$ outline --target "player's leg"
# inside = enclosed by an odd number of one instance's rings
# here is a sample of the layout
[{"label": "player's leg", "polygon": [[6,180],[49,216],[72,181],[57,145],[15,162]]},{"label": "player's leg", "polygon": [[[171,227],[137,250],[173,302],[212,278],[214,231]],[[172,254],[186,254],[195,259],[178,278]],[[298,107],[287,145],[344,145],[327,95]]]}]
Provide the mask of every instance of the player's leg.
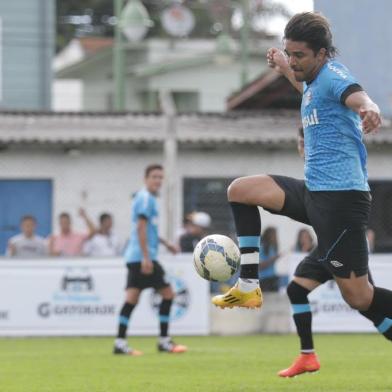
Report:
[{"label": "player's leg", "polygon": [[328,268],[334,276],[335,280],[338,285],[344,299],[351,307],[358,310],[367,318],[372,321],[377,328],[387,339],[391,340],[392,332],[392,291],[382,288],[373,285],[368,273],[368,249],[366,237],[365,221],[363,227],[358,229],[348,229],[335,234],[335,238],[330,238],[329,241],[332,245],[321,260]]},{"label": "player's leg", "polygon": [[371,321],[382,335],[389,340],[392,340],[392,291],[374,286],[369,282],[368,275],[357,277],[353,271],[349,279],[345,278],[334,277],[346,302],[352,307],[359,310],[362,315]]},{"label": "player's leg", "polygon": [[280,211],[283,207],[285,196],[284,192],[276,182],[269,176],[261,175],[239,178],[232,182],[228,189],[228,198],[233,214],[240,248],[241,254],[241,265],[239,283],[239,289],[242,291],[251,291],[259,286],[259,255],[261,224],[258,206],[276,211]]},{"label": "player's leg", "polygon": [[[228,199],[233,213],[241,256],[240,276],[237,284],[224,295],[215,296],[212,300],[214,304],[223,308],[237,306],[241,307],[254,308],[261,306],[262,300],[259,284],[259,255],[261,224],[258,206],[274,213],[290,216],[289,210],[298,210],[298,214],[304,210],[300,199],[297,195],[302,192],[303,182],[289,178],[277,176],[261,175],[239,178],[232,182],[228,189]],[[291,197],[291,193],[298,194]],[[292,207],[287,208],[287,204]]]},{"label": "player's leg", "polygon": [[158,351],[172,353],[183,353],[187,351],[187,347],[183,345],[177,344],[173,341],[169,334],[170,312],[175,295],[171,286],[165,279],[165,272],[160,264],[154,262],[154,271],[151,280],[152,287],[153,287],[158,291],[162,298],[159,309],[159,320],[160,334],[158,344]]},{"label": "player's leg", "polygon": [[117,337],[114,344],[114,354],[137,355],[141,355],[142,353],[129,347],[126,339],[129,321],[132,313],[138,302],[140,294],[144,287],[145,283],[146,275],[141,274],[141,262],[137,263],[131,263],[127,265],[128,271],[125,296],[125,301],[120,311]]},{"label": "player's leg", "polygon": [[289,367],[278,372],[279,377],[293,377],[308,372],[314,372],[319,370],[320,364],[314,350],[312,330],[312,315],[310,306],[308,296],[313,290],[322,283],[310,279],[294,277],[294,278],[287,287],[287,292],[293,311],[293,317],[298,335],[300,339],[301,350],[300,354]]},{"label": "player's leg", "polygon": [[295,276],[287,288],[287,292],[292,308],[294,322],[296,326],[297,333],[300,339],[301,353],[306,354],[314,352],[314,346],[312,332],[312,314],[308,297],[309,294],[322,283],[315,280]]},{"label": "player's leg", "polygon": [[118,332],[117,337],[115,341],[113,353],[118,354],[135,355],[133,356],[141,355],[142,353],[129,347],[126,339],[128,326],[130,317],[138,302],[141,290],[139,288],[131,287],[126,290],[125,301],[121,309],[119,319]]},{"label": "player's leg", "polygon": [[334,277],[318,262],[318,252],[315,248],[297,267],[293,279],[287,287],[287,292],[292,308],[294,321],[298,335],[300,339],[300,354],[295,360],[289,368],[282,370],[277,374],[281,377],[293,377],[306,372],[313,372],[319,370],[320,364],[315,352],[314,347],[312,331],[312,315],[308,297],[311,292],[320,285]]}]

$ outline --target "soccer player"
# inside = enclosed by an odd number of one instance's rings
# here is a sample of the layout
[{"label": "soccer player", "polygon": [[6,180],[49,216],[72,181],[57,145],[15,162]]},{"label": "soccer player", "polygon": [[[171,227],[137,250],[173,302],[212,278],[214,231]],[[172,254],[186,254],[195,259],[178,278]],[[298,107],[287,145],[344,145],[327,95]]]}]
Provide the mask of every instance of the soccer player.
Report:
[{"label": "soccer player", "polygon": [[165,278],[165,272],[157,260],[159,242],[163,243],[172,254],[176,252],[176,248],[158,237],[158,213],[157,196],[162,184],[164,174],[162,166],[158,164],[152,164],[145,169],[145,188],[136,193],[133,201],[132,212],[132,230],[130,240],[125,253],[125,257],[128,269],[128,273],[125,302],[120,312],[118,334],[114,346],[113,354],[121,354],[138,356],[143,353],[128,346],[126,336],[129,319],[138,302],[141,291],[146,288],[151,287],[158,291],[163,298],[159,308],[160,334],[157,351],[171,353],[182,353],[187,350],[186,346],[175,344],[168,334],[170,310],[174,294],[169,282]]},{"label": "soccer player", "polygon": [[228,198],[232,208],[241,252],[241,262],[240,277],[236,285],[225,294],[213,298],[213,303],[223,308],[235,306],[251,308],[261,307],[262,297],[257,277],[260,224],[259,206],[275,214],[283,215],[313,227],[318,239],[318,246],[298,267],[294,280],[288,287],[288,294],[293,307],[295,320],[301,340],[303,353],[292,367],[280,373],[281,376],[291,376],[305,372],[318,370],[319,364],[311,340],[311,316],[308,298],[308,293],[331,277],[335,280],[345,301],[374,323],[380,332],[390,339],[392,334],[392,291],[375,286],[369,281],[366,233],[371,203],[366,168],[367,153],[363,141],[363,133],[368,134],[377,130],[381,124],[380,111],[344,65],[333,59],[336,53],[328,21],[320,14],[309,12],[294,15],[286,26],[284,33],[285,54],[277,48],[272,48],[266,53],[269,66],[284,75],[302,94],[301,112],[305,141],[305,181],[277,175],[261,175],[239,178],[233,181],[228,190]]}]

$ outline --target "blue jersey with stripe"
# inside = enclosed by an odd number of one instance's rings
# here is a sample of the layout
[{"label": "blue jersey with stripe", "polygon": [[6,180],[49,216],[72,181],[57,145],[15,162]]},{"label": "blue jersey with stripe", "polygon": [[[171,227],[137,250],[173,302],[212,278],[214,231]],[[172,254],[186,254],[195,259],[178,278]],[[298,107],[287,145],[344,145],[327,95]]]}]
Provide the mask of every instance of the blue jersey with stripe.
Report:
[{"label": "blue jersey with stripe", "polygon": [[355,190],[365,191],[369,190],[366,165],[367,155],[363,140],[361,121],[359,115],[344,105],[341,101],[342,95],[348,87],[358,83],[345,66],[336,61],[332,60],[324,64],[317,76],[310,84],[304,83],[301,110],[302,121],[304,130],[305,158],[305,182],[308,189],[312,191]]},{"label": "blue jersey with stripe", "polygon": [[147,241],[150,260],[157,260],[159,242],[158,229],[158,208],[156,196],[151,193],[146,189],[143,189],[136,193],[133,200],[131,217],[132,223],[131,234],[130,239],[125,251],[125,259],[127,263],[141,262],[143,259],[143,254],[140,245],[137,229],[138,218],[142,217],[147,220]]}]

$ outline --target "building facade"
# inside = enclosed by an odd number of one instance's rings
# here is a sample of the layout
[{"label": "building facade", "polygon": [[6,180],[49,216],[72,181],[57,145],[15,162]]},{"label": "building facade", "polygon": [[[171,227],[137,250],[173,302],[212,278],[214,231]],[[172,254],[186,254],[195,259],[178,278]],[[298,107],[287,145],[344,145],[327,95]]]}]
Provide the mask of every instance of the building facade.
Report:
[{"label": "building facade", "polygon": [[[115,223],[115,230],[124,241],[128,237],[130,226],[130,204],[134,193],[143,186],[144,167],[153,162],[169,162],[164,150],[169,123],[163,115],[57,114],[0,114],[0,181],[1,193],[0,211],[3,241],[17,230],[20,216],[28,213],[38,215],[40,234],[45,235],[57,230],[57,215],[68,210],[73,216],[75,228],[85,230],[77,214],[78,207],[84,207],[94,220],[103,212],[113,213]],[[196,210],[207,211],[212,217],[213,225],[211,231],[233,235],[234,227],[226,197],[226,188],[232,179],[240,176],[264,173],[272,173],[303,178],[303,163],[296,151],[296,129],[300,120],[296,111],[249,113],[236,113],[220,115],[179,115],[174,120],[176,141],[178,148],[177,157],[165,179],[174,185],[175,208],[167,208],[166,189],[162,194],[161,232],[173,240],[181,227],[184,214]],[[372,221],[381,248],[391,247],[392,229],[391,203],[392,181],[390,158],[392,150],[392,129],[387,127],[377,135],[368,136],[370,179],[377,184]],[[277,226],[281,248],[288,249],[293,247],[297,230],[304,225],[262,211],[263,228],[271,224]],[[20,200],[15,197],[16,193],[21,196]],[[10,181],[16,187],[10,188]]]},{"label": "building facade", "polygon": [[[160,111],[159,94],[163,91],[172,92],[178,112],[224,112],[226,108],[226,98],[241,87],[241,79],[242,65],[238,43],[231,42],[232,48],[221,47],[218,40],[176,40],[150,39],[137,44],[129,44],[124,47],[126,58],[126,100],[125,104],[126,110],[133,111],[155,112]],[[114,97],[113,68],[113,47],[108,47],[89,56],[84,57],[68,65],[63,52],[59,54],[65,66],[57,66],[61,63],[56,61],[56,84],[65,83],[69,80],[79,80],[82,87],[82,110],[91,111],[113,111]],[[259,42],[257,47],[252,46],[247,65],[249,81],[253,79],[267,69],[265,57],[266,50],[274,41]],[[62,109],[61,100],[64,108],[69,107],[69,89],[64,88],[57,90],[56,109]]]}]

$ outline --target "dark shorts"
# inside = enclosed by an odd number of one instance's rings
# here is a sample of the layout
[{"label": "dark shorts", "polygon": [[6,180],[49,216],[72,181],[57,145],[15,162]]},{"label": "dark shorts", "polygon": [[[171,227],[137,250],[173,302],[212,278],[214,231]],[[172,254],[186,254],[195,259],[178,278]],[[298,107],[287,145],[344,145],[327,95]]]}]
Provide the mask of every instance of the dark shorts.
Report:
[{"label": "dark shorts", "polygon": [[324,263],[320,262],[318,258],[318,249],[316,248],[303,259],[298,265],[294,273],[295,276],[309,279],[314,280],[318,282],[323,283],[333,279],[333,275],[331,271],[327,267]]},{"label": "dark shorts", "polygon": [[310,276],[303,276],[304,271],[310,271],[324,281],[328,280],[327,272],[332,276],[343,278],[349,278],[352,272],[359,277],[368,273],[368,248],[366,236],[366,231],[370,213],[371,197],[369,192],[352,190],[346,191],[309,191],[306,187],[304,181],[282,176],[271,175],[272,177],[285,193],[285,201],[282,211],[267,210],[272,213],[286,216],[295,220],[312,226],[317,236],[318,246],[298,267],[295,275],[311,278]]},{"label": "dark shorts", "polygon": [[137,288],[141,290],[148,288],[153,288],[157,290],[170,286],[170,283],[166,280],[165,276],[165,272],[163,268],[157,261],[153,261],[154,268],[153,269],[153,273],[148,275],[141,273],[141,262],[128,263],[127,266],[128,270],[127,283],[126,288]]}]

